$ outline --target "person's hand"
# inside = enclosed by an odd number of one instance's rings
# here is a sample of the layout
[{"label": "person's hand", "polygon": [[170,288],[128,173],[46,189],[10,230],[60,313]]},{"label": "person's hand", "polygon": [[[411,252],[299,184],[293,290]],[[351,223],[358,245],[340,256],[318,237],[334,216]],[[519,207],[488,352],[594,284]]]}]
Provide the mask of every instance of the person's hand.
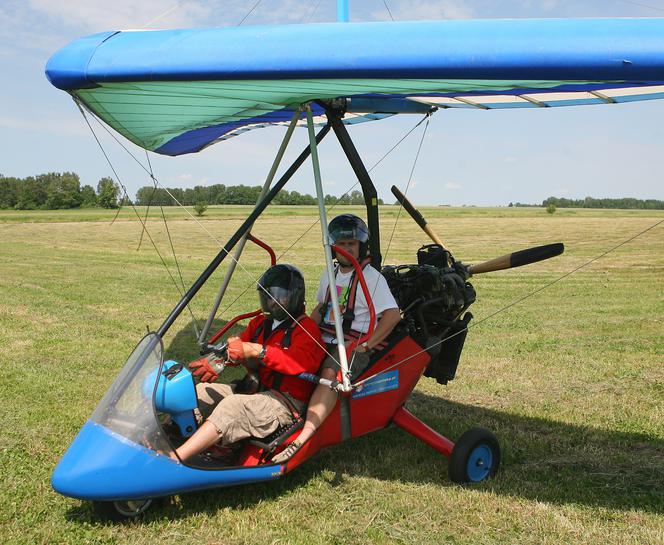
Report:
[{"label": "person's hand", "polygon": [[218,373],[213,367],[207,357],[204,357],[189,363],[188,366],[194,377],[198,377],[201,382],[215,382],[219,377]]},{"label": "person's hand", "polygon": [[235,361],[242,360],[246,359],[247,355],[245,349],[243,341],[238,337],[232,337],[228,339],[228,355],[231,360]]},{"label": "person's hand", "polygon": [[368,351],[368,348],[366,346],[358,345],[355,340],[345,342],[345,346],[347,355],[349,355],[354,351],[359,353],[363,353]]}]

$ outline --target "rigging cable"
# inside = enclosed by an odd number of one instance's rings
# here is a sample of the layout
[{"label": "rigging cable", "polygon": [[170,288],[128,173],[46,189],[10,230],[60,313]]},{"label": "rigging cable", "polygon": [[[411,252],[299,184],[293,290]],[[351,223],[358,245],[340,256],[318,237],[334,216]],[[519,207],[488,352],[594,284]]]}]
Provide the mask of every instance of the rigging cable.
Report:
[{"label": "rigging cable", "polygon": [[236,26],[241,26],[244,22],[251,14],[257,7],[261,2],[261,0],[257,0],[255,4],[253,6],[249,11]]},{"label": "rigging cable", "polygon": [[[125,196],[131,204],[131,200],[128,197],[126,186],[122,182],[112,163],[90,123],[80,102],[74,97],[75,102],[83,116],[85,121],[94,137],[104,156],[115,176],[117,181],[122,188]],[[182,296],[184,292],[180,290],[180,287],[172,274],[165,261],[155,242],[148,231],[145,222],[143,222],[136,208],[132,203],[131,206],[139,221],[142,225],[145,231],[156,252],[178,292]],[[193,321],[196,322],[196,320],[190,305],[186,305],[188,309]]]},{"label": "rigging cable", "polygon": [[[369,168],[367,172],[371,172],[411,134],[425,121],[428,119],[429,113],[428,113],[409,130],[377,161]],[[321,221],[318,219],[311,224],[291,245],[278,256],[277,261],[278,261],[294,247]],[[229,305],[227,305],[220,314],[226,313],[236,302],[242,298],[251,287],[249,284]],[[357,180],[340,198],[341,199],[350,193],[359,183]],[[337,203],[332,204],[326,211],[330,212],[338,205],[338,200]]]},{"label": "rigging cable", "polygon": [[630,0],[620,0],[623,2],[629,4],[654,10],[662,12],[664,12],[664,8],[654,6],[634,1]]},{"label": "rigging cable", "polygon": [[[182,285],[182,293],[186,293],[186,287],[178,259],[176,253],[170,230],[167,221],[163,205],[160,201],[159,207],[160,206],[161,213],[171,249],[176,268]],[[192,325],[197,339],[200,332],[200,326],[198,321],[192,312]],[[149,168],[150,168],[150,175],[153,180],[155,180],[151,163],[147,150],[145,150]],[[146,219],[147,221],[147,214]]]},{"label": "rigging cable", "polygon": [[387,3],[387,0],[382,0],[383,3],[393,23],[395,20],[389,7]]},{"label": "rigging cable", "polygon": [[[258,280],[229,252],[225,253],[251,278],[253,283],[258,285],[272,301],[273,300],[295,323],[297,320],[273,295],[259,285]],[[185,206],[181,204],[173,194],[165,187],[160,183],[156,177],[152,176],[153,181],[160,185],[161,187],[198,225],[205,232],[223,249],[222,243],[196,218],[191,213]],[[141,163],[127,147],[123,145],[97,117],[92,111],[91,114],[106,131],[132,158],[140,166],[149,174],[149,170]],[[75,101],[82,113],[91,131],[113,171],[119,179],[101,143],[94,132],[85,115],[82,106],[74,96]],[[176,280],[172,275],[148,231],[146,232],[173,282],[182,296]],[[313,337],[309,331],[302,327],[301,329],[338,364],[336,359],[328,352],[326,346]],[[132,207],[140,222],[141,220],[140,216],[132,202]],[[195,322],[193,313],[187,303],[187,307]]]},{"label": "rigging cable", "polygon": [[304,23],[306,21],[304,20],[309,21],[315,14],[322,0],[318,0],[314,7],[312,11],[308,12],[305,12],[305,13],[300,20],[300,24]]},{"label": "rigging cable", "polygon": [[[423,131],[417,151],[411,170],[404,194],[406,197],[408,192],[412,179],[419,157],[421,150],[428,128],[429,124],[430,115],[428,112],[426,119],[427,122]],[[403,204],[401,202],[400,204],[390,237],[387,248],[385,252],[385,260],[387,257],[395,232],[397,224],[403,208]]]},{"label": "rigging cable", "polygon": [[[422,349],[379,372],[383,373],[425,352],[440,345],[450,339],[472,328],[477,326],[503,312],[557,283],[605,256],[649,231],[664,223],[664,218],[628,239],[612,247],[604,252],[548,283],[536,289],[483,318],[433,344],[426,349]],[[352,385],[358,387],[368,380],[380,373],[377,373]]]}]

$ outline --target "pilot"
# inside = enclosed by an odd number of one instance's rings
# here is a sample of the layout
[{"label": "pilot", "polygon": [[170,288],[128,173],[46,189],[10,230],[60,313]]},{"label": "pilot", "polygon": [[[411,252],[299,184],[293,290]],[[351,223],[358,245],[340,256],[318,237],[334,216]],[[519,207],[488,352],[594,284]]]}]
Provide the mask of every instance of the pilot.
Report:
[{"label": "pilot", "polygon": [[258,387],[256,392],[251,394],[235,393],[235,386],[213,383],[219,376],[206,357],[191,363],[189,367],[201,381],[197,386],[200,413],[205,421],[194,434],[176,450],[177,457],[183,461],[206,450],[214,444],[228,445],[249,437],[266,437],[282,425],[289,425],[298,417],[310,397],[313,387],[311,383],[297,377],[301,372],[316,373],[324,356],[324,346],[318,326],[313,320],[305,315],[305,283],[301,272],[292,265],[280,264],[269,268],[259,280],[257,288],[263,313],[251,320],[246,328],[239,336],[228,339],[228,358],[236,362],[243,362],[247,368],[253,368]]},{"label": "pilot", "polygon": [[[353,353],[347,354],[352,379],[356,378],[368,367],[371,353],[392,331],[401,319],[400,311],[384,277],[370,265],[369,250],[369,229],[362,219],[352,213],[336,216],[329,224],[328,229],[331,242],[353,256],[363,267],[363,273],[375,310],[377,321],[374,331],[369,339],[355,348]],[[337,254],[336,286],[343,323],[346,347],[369,330],[369,308],[363,292],[358,286],[353,266],[344,256]],[[311,319],[319,325],[323,333],[323,339],[327,345],[328,355],[321,366],[320,377],[330,380],[337,379],[340,368],[337,341],[334,331],[334,318],[329,292],[329,284],[326,271],[321,276],[317,297],[318,304],[311,314]],[[299,437],[271,460],[276,463],[281,463],[291,458],[314,433],[334,408],[338,394],[326,386],[320,384],[314,391],[308,407],[306,421]]]}]

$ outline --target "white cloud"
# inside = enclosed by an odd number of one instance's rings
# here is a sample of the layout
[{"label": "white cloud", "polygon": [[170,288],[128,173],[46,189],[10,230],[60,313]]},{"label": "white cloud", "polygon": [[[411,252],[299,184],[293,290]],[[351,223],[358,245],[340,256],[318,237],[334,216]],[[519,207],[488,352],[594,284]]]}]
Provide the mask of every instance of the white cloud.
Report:
[{"label": "white cloud", "polygon": [[400,3],[396,9],[391,9],[396,20],[429,20],[452,19],[463,19],[470,18],[477,15],[474,10],[467,5],[467,2],[455,1],[448,1],[418,0],[410,1]]},{"label": "white cloud", "polygon": [[[30,0],[29,5],[35,13],[50,18],[53,23],[57,23],[84,28],[91,32],[128,28],[141,28],[147,23],[167,12],[165,16],[154,23],[154,28],[168,28],[192,25],[211,15],[211,7],[197,2],[163,2],[163,0],[143,0],[139,2],[132,0],[115,0],[111,3],[105,0],[79,0],[64,2],[54,2],[50,0]],[[177,4],[177,9],[171,9]]]},{"label": "white cloud", "polygon": [[36,119],[30,119],[4,116],[0,118],[0,128],[34,131],[39,133],[64,134],[83,136],[89,135],[89,130],[79,123],[74,122],[70,119],[66,121],[58,120]]},{"label": "white cloud", "polygon": [[446,182],[445,187],[446,189],[453,190],[458,190],[462,188],[462,185],[458,183],[450,181],[448,182]]}]

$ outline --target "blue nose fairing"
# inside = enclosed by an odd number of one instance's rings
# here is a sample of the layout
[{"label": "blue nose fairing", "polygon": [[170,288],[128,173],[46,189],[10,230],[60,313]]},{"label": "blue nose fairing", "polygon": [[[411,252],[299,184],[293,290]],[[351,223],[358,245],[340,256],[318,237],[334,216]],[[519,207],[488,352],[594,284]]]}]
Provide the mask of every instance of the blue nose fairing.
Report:
[{"label": "blue nose fairing", "polygon": [[265,466],[216,470],[204,470],[187,467],[146,447],[133,442],[101,425],[89,420],[83,427],[53,473],[51,482],[54,489],[61,494],[80,499],[105,501],[146,498],[217,487],[235,485],[274,479],[281,475],[282,466]]}]

